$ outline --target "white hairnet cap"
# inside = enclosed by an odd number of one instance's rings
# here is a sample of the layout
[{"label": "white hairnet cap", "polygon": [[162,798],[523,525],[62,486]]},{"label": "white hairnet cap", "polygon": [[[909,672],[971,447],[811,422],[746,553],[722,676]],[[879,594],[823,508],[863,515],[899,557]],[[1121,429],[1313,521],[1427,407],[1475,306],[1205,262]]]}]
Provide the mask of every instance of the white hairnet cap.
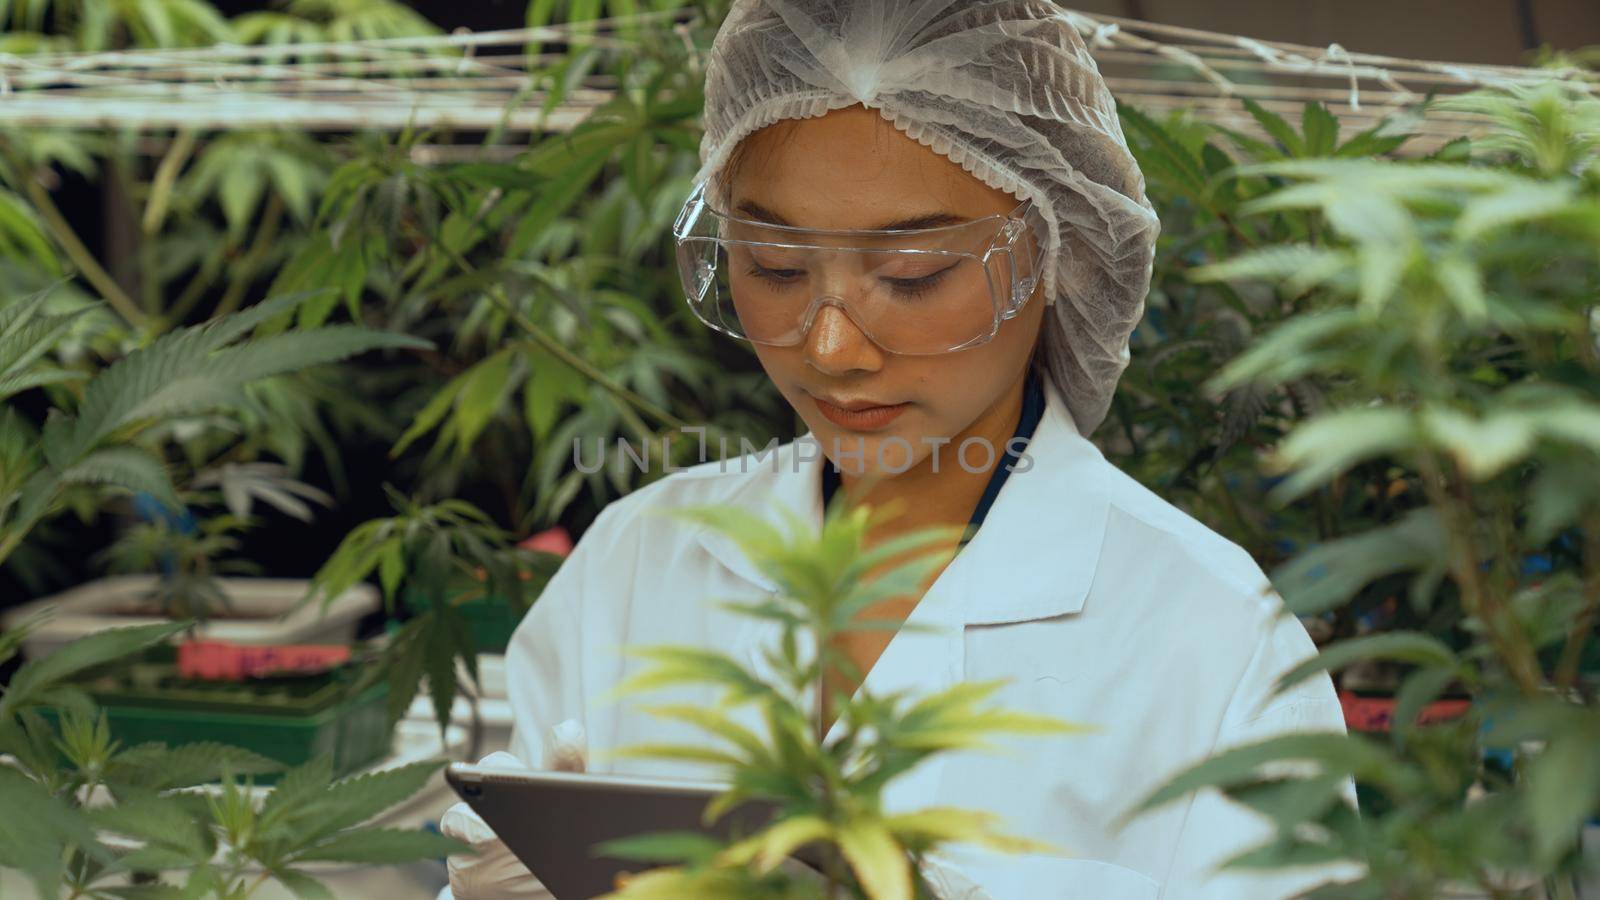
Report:
[{"label": "white hairnet cap", "polygon": [[894,126],[997,189],[1034,201],[1049,227],[1043,290],[1048,306],[1035,362],[1061,393],[1080,433],[1087,436],[1104,420],[1116,384],[1129,361],[1129,336],[1143,314],[1159,223],[1144,194],[1144,180],[1125,142],[1112,98],[1069,15],[1047,0],[736,0],[713,42],[707,73],[699,185],[721,170],[740,141],[753,132],[781,120],[814,117],[859,103],[878,110]]}]

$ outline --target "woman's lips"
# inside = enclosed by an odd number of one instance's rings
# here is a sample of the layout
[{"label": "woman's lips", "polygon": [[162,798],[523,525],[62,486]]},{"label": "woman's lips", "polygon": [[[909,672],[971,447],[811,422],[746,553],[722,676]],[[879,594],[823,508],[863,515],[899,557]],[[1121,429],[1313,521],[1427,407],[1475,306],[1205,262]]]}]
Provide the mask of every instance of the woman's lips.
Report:
[{"label": "woman's lips", "polygon": [[876,430],[886,426],[908,408],[910,404],[906,403],[884,406],[874,406],[857,409],[844,409],[813,395],[813,401],[820,412],[833,423],[847,429],[862,431]]}]

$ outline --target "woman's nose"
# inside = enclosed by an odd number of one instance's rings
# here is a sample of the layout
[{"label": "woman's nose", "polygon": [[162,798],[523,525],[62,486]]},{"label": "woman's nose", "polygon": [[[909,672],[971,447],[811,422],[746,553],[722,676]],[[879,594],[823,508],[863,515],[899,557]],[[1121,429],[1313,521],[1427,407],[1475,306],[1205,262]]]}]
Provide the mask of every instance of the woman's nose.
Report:
[{"label": "woman's nose", "polygon": [[816,312],[805,340],[805,355],[812,366],[825,374],[838,375],[854,371],[875,371],[882,366],[882,352],[848,315],[842,307],[832,303],[826,303]]}]

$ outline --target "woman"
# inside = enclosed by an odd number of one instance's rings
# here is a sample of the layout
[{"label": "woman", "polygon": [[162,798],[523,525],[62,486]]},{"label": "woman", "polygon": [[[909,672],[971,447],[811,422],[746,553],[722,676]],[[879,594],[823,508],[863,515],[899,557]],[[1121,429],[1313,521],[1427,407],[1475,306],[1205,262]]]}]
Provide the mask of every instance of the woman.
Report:
[{"label": "woman", "polygon": [[[1255,814],[1210,791],[1115,826],[1122,812],[1179,769],[1227,746],[1294,730],[1343,730],[1339,706],[1326,676],[1274,696],[1275,677],[1315,651],[1248,554],[1116,471],[1086,438],[1103,420],[1145,300],[1158,226],[1108,92],[1068,15],[1044,0],[756,0],[737,2],[715,40],[708,70],[702,168],[678,226],[680,268],[691,305],[705,324],[748,342],[809,433],[772,454],[704,464],[666,477],[607,506],[515,634],[507,658],[515,727],[510,763],[573,769],[592,753],[640,742],[696,740],[694,733],[602,698],[635,666],[617,648],[640,644],[693,644],[733,651],[757,665],[769,626],[720,611],[707,598],[748,596],[772,587],[723,537],[650,512],[687,505],[728,502],[767,515],[780,503],[820,524],[826,498],[840,486],[858,503],[902,501],[907,511],[873,540],[925,525],[981,525],[921,593],[863,613],[937,627],[866,633],[843,647],[876,691],[938,689],[962,679],[1009,679],[997,703],[1098,726],[1097,733],[1021,742],[1009,756],[954,755],[915,771],[890,788],[891,806],[949,805],[998,812],[1010,831],[1066,849],[1070,856],[951,855],[939,879],[996,898],[1263,898],[1287,896],[1328,879],[1328,870],[1249,877],[1213,868],[1271,833]],[[450,860],[456,897],[537,896],[542,889],[463,806],[446,815],[445,829],[483,847],[483,856]],[[669,765],[625,762],[617,770],[671,772]]]}]

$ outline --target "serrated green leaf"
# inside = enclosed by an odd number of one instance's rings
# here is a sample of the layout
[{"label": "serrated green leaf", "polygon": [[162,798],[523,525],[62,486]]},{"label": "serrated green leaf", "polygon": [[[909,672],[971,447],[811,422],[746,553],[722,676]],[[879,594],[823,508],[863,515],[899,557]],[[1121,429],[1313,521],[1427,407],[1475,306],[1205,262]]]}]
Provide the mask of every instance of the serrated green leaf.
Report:
[{"label": "serrated green leaf", "polygon": [[1316,656],[1294,667],[1280,677],[1275,687],[1275,692],[1282,692],[1320,673],[1337,670],[1356,662],[1376,659],[1403,662],[1423,666],[1450,668],[1457,666],[1457,659],[1450,647],[1432,636],[1413,632],[1398,631],[1355,638],[1337,642],[1325,648]]},{"label": "serrated green leaf", "polygon": [[693,832],[668,832],[643,834],[601,843],[594,848],[595,853],[611,858],[661,863],[708,860],[722,847],[721,842],[709,835]]},{"label": "serrated green leaf", "polygon": [[0,766],[0,807],[10,811],[27,810],[27,816],[0,815],[0,866],[23,871],[35,885],[40,897],[57,896],[62,876],[62,862],[66,846],[76,846],[88,850],[105,862],[109,856],[94,838],[93,830],[81,813],[52,795],[44,786],[27,778],[10,766]]},{"label": "serrated green leaf", "polygon": [[1324,156],[1332,154],[1338,144],[1339,120],[1320,103],[1312,102],[1305,105],[1302,117],[1302,131],[1304,138],[1304,151],[1307,156]]},{"label": "serrated green leaf", "polygon": [[433,760],[359,775],[336,782],[307,806],[321,813],[309,826],[306,840],[318,840],[339,830],[362,823],[386,809],[414,795],[444,766],[444,760]]},{"label": "serrated green leaf", "polygon": [[322,882],[307,874],[290,869],[277,869],[272,872],[273,876],[301,900],[338,900],[337,896]]},{"label": "serrated green leaf", "polygon": [[150,494],[170,510],[180,510],[185,505],[179,498],[164,464],[143,450],[132,446],[106,447],[93,452],[61,471],[60,478],[63,483],[105,484],[123,488],[130,492]]},{"label": "serrated green leaf", "polygon": [[404,574],[405,566],[403,544],[399,539],[392,539],[384,544],[379,567],[381,587],[387,604],[392,605],[396,597],[396,591]]},{"label": "serrated green leaf", "polygon": [[491,355],[462,374],[463,382],[455,402],[455,430],[457,457],[464,458],[499,408],[504,398],[511,388],[511,374],[514,357],[509,347]]},{"label": "serrated green leaf", "polygon": [[45,657],[27,662],[15,673],[5,694],[0,697],[0,720],[33,702],[45,690],[83,670],[127,656],[168,639],[189,627],[191,622],[181,621],[108,629],[80,638]]},{"label": "serrated green leaf", "polygon": [[296,862],[319,860],[373,864],[393,864],[433,858],[441,858],[470,851],[470,846],[454,838],[421,830],[377,829],[366,829],[339,834],[295,855]]},{"label": "serrated green leaf", "polygon": [[1275,465],[1292,473],[1274,492],[1271,497],[1277,502],[1287,502],[1326,482],[1358,462],[1411,450],[1417,445],[1421,432],[1410,412],[1396,408],[1374,407],[1341,410],[1321,415],[1296,429],[1275,451]]},{"label": "serrated green leaf", "polygon": [[837,834],[838,847],[868,895],[878,900],[910,900],[912,893],[911,871],[908,856],[881,821],[848,822],[839,827]]},{"label": "serrated green leaf", "polygon": [[1289,156],[1301,157],[1306,155],[1305,147],[1300,137],[1284,119],[1260,106],[1256,101],[1244,97],[1242,102],[1246,109],[1268,135],[1278,142]]},{"label": "serrated green leaf", "polygon": [[1488,479],[1525,458],[1534,448],[1537,436],[1536,423],[1533,418],[1518,410],[1501,411],[1484,418],[1478,418],[1458,410],[1434,406],[1423,410],[1419,420],[1430,441],[1453,456],[1471,478],[1478,480]]},{"label": "serrated green leaf", "polygon": [[1350,600],[1362,588],[1381,577],[1411,571],[1432,571],[1442,575],[1448,568],[1448,537],[1436,510],[1424,508],[1405,514],[1396,522],[1353,535],[1328,541],[1300,554],[1273,573],[1272,579],[1292,613],[1299,615],[1316,615]]},{"label": "serrated green leaf", "polygon": [[1592,814],[1600,795],[1600,759],[1592,750],[1600,738],[1600,726],[1590,714],[1580,723],[1562,730],[1527,765],[1526,803],[1538,864],[1550,866],[1578,840],[1583,824]]},{"label": "serrated green leaf", "polygon": [[188,787],[217,781],[227,772],[238,776],[279,772],[285,768],[283,763],[242,748],[209,741],[186,743],[171,747],[158,743],[146,743],[126,749],[115,755],[107,766],[105,780],[112,785],[132,785],[158,790]]},{"label": "serrated green leaf", "polygon": [[457,375],[435,394],[418,414],[390,451],[391,458],[396,457],[400,454],[416,440],[438,425],[450,410],[465,384],[465,377]]},{"label": "serrated green leaf", "polygon": [[307,812],[307,808],[324,795],[332,782],[332,755],[324,753],[314,756],[306,762],[285,772],[261,806],[257,820],[258,832],[264,839],[274,840],[284,838],[293,840],[303,837],[295,823],[315,817],[317,812]]},{"label": "serrated green leaf", "polygon": [[1211,757],[1173,777],[1128,812],[1125,817],[1169,803],[1195,790],[1208,786],[1222,788],[1257,781],[1263,766],[1289,761],[1315,763],[1323,774],[1355,775],[1359,780],[1387,783],[1388,776],[1397,770],[1394,760],[1387,750],[1360,736],[1329,733],[1301,733],[1276,737],[1233,748]]}]

